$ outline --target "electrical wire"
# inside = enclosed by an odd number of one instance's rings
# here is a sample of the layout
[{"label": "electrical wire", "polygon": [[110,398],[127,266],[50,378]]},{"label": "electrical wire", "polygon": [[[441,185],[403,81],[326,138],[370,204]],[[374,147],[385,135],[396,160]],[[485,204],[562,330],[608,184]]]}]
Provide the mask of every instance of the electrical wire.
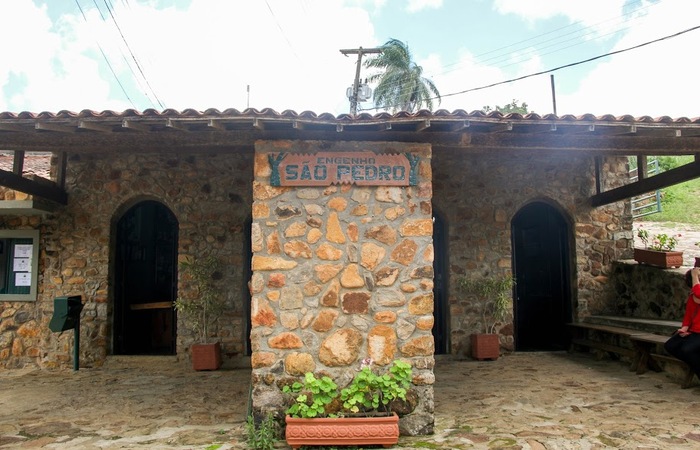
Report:
[{"label": "electrical wire", "polygon": [[[128,94],[111,64],[100,44],[97,41],[96,43],[108,67],[115,79],[124,95],[135,110],[136,106]],[[87,18],[81,6],[77,0],[75,0],[76,5],[80,11],[83,18],[86,23],[88,22]]]},{"label": "electrical wire", "polygon": [[[162,109],[166,109],[164,105],[152,87],[141,66],[124,35],[107,1],[108,0],[104,0],[105,5],[109,13],[111,18],[114,23],[136,66],[139,72],[140,73],[149,89]],[[97,6],[96,0],[93,0],[96,6]]]},{"label": "electrical wire", "polygon": [[[583,21],[576,22],[496,49],[487,51],[475,56],[474,61],[481,64],[487,64],[502,69],[527,61],[533,55],[545,56],[566,50],[584,43],[587,36],[598,34],[597,30],[600,26],[609,22],[616,21],[622,24],[635,20],[639,13],[650,8],[653,4],[646,5],[640,1],[636,1],[643,6],[628,11],[621,15],[597,22],[589,26],[535,43],[536,47],[551,42],[548,46],[534,48],[530,45],[523,45],[526,43],[578,25]],[[445,70],[431,76],[433,78],[459,70],[463,64],[459,62],[444,65],[444,68],[454,67],[453,69]],[[603,38],[630,29],[632,24],[605,34],[598,35],[597,39]],[[516,47],[512,52],[497,54],[485,59],[479,59],[480,57],[504,50]],[[397,88],[405,79],[388,85],[389,88]],[[519,54],[513,61],[513,53],[523,50],[528,50]],[[554,47],[554,50],[544,53],[540,53],[541,50]],[[572,45],[560,46],[572,41],[578,41]],[[572,35],[573,36],[563,40],[561,39]]]},{"label": "electrical wire", "polygon": [[[452,93],[441,95],[439,98],[449,97],[486,89],[501,85],[507,84],[533,77],[557,71],[563,69],[594,61],[605,57],[623,53],[676,37],[700,29],[700,25],[698,25],[679,32],[623,49],[603,54],[593,57],[542,71],[486,85],[468,89]],[[362,111],[384,109],[384,107],[373,107],[359,110]],[[433,97],[429,100],[437,99],[439,97]]]}]

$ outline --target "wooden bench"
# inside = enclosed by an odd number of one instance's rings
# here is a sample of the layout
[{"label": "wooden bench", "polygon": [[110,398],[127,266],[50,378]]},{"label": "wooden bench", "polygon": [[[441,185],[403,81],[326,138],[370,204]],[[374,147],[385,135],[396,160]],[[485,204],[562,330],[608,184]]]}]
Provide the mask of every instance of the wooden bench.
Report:
[{"label": "wooden bench", "polygon": [[662,346],[670,337],[651,333],[636,334],[629,337],[635,349],[632,368],[638,374],[643,374],[650,368],[656,371],[660,371],[664,368],[658,362],[677,364],[682,370],[684,375],[681,385],[683,389],[689,388],[692,384],[694,373],[686,363],[670,355],[658,351],[658,346]]},{"label": "wooden bench", "polygon": [[639,334],[645,334],[644,332],[628,328],[582,322],[576,322],[567,324],[572,330],[572,335],[571,345],[569,351],[573,352],[576,346],[585,347],[604,351],[613,354],[625,356],[634,359],[636,350],[619,345],[619,341],[615,343],[607,343],[590,339],[589,332],[593,331],[610,335],[615,339],[619,339],[619,337],[629,338],[634,335]]}]

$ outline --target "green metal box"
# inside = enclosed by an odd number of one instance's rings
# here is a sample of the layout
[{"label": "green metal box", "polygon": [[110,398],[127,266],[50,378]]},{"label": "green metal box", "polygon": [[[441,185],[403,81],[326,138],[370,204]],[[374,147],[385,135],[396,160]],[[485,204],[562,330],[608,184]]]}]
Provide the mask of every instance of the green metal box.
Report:
[{"label": "green metal box", "polygon": [[60,332],[74,328],[78,325],[81,311],[82,311],[83,307],[81,296],[64,296],[54,298],[54,313],[49,325],[50,330],[54,332]]}]

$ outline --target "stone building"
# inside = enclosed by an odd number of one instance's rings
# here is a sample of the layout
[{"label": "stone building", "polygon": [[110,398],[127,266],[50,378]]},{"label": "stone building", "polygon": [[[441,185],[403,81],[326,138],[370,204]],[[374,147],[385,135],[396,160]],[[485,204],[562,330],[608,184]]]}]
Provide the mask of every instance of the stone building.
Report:
[{"label": "stone building", "polygon": [[[99,366],[112,354],[162,354],[187,359],[192,329],[170,306],[178,296],[197,295],[178,273],[178,261],[211,255],[222,262],[227,307],[211,335],[222,343],[225,366],[251,356],[254,407],[259,411],[281,404],[278,381],[309,371],[322,371],[347,379],[363,358],[371,357],[380,368],[400,357],[414,366],[414,411],[402,419],[403,433],[431,432],[434,354],[468,355],[470,334],[479,329],[477,310],[455,289],[460,278],[513,273],[516,279],[512,315],[497,327],[504,351],[562,349],[567,343],[565,323],[604,310],[606,284],[613,261],[630,257],[632,237],[629,196],[700,175],[694,163],[675,173],[629,182],[627,155],[690,154],[697,152],[700,121],[622,117],[510,115],[440,111],[356,116],[248,110],[84,112],[0,114],[0,148],[13,163],[0,169],[0,282],[0,367],[68,367],[71,360],[72,334],[49,331],[55,297],[79,295],[84,305],[81,322],[80,359],[83,366]],[[42,158],[49,163],[44,171],[26,172]]]}]

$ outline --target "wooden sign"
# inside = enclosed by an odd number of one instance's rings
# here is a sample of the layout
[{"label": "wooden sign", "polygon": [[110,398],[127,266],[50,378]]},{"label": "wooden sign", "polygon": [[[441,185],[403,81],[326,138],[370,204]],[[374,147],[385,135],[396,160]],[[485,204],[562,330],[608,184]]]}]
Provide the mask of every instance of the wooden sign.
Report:
[{"label": "wooden sign", "polygon": [[334,184],[355,184],[361,186],[408,186],[417,184],[417,167],[420,157],[409,153],[401,154],[377,154],[373,152],[321,152],[313,154],[283,153],[267,155],[272,168],[271,179],[271,186],[326,186]]}]

